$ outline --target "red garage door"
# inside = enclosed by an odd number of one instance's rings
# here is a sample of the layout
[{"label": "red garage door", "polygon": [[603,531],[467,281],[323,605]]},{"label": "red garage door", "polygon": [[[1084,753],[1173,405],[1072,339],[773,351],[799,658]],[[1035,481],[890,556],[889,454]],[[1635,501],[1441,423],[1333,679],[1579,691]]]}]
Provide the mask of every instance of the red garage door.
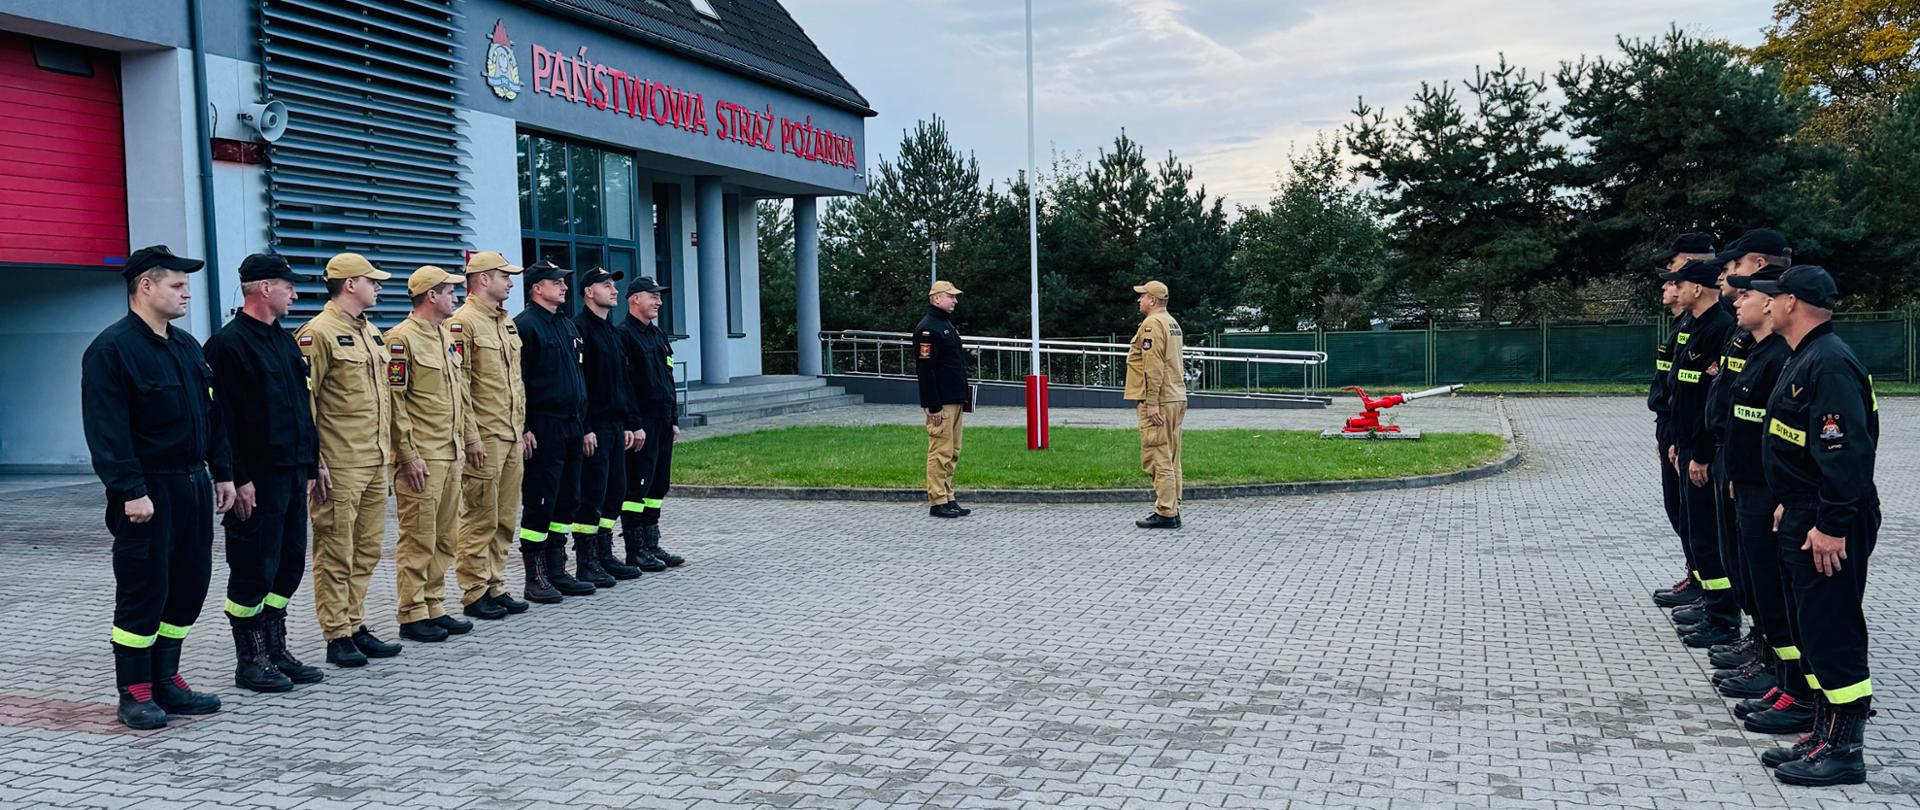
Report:
[{"label": "red garage door", "polygon": [[0,263],[99,266],[125,257],[128,239],[123,133],[117,55],[0,31]]}]

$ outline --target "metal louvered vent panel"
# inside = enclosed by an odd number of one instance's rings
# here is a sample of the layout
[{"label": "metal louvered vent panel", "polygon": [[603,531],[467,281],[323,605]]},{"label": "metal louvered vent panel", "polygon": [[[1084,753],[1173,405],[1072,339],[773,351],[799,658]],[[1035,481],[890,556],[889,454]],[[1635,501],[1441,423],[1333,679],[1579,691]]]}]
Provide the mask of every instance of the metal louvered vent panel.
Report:
[{"label": "metal louvered vent panel", "polygon": [[[319,277],[327,260],[339,252],[358,252],[396,275],[371,314],[383,327],[402,319],[409,308],[403,280],[417,265],[461,266],[469,232],[463,223],[470,200],[463,173],[468,139],[461,131],[457,77],[463,68],[457,0],[264,0],[259,4],[266,94],[289,105],[289,128],[284,137],[269,146],[272,244],[299,270]],[[318,312],[326,300],[321,283],[304,285],[292,319],[303,320]]]}]

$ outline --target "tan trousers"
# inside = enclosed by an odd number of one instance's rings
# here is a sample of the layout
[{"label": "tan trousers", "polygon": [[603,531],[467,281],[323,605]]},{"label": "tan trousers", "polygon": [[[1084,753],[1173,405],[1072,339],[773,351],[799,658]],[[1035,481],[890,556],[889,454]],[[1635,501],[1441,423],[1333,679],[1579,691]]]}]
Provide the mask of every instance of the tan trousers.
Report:
[{"label": "tan trousers", "polygon": [[962,404],[949,404],[941,409],[942,423],[938,426],[934,425],[930,414],[927,420],[928,445],[926,471],[928,501],[932,505],[938,505],[954,500],[953,477],[957,460],[962,448]]},{"label": "tan trousers", "polygon": [[444,616],[443,601],[447,569],[453,560],[460,505],[461,462],[445,460],[427,460],[427,482],[424,492],[415,493],[396,471],[394,481],[399,537],[396,546],[396,565],[397,621],[402,624]]},{"label": "tan trousers", "polygon": [[389,481],[386,467],[331,468],[331,495],[326,503],[310,506],[313,535],[313,590],[317,618],[327,641],[347,637],[365,624],[365,599],[369,581],[381,557],[381,540],[384,534]]},{"label": "tan trousers", "polygon": [[466,606],[483,597],[506,593],[503,576],[508,552],[515,532],[525,461],[521,443],[517,440],[486,439],[485,444],[486,462],[481,469],[466,468],[462,472],[459,538],[457,546],[456,580],[462,592],[462,604]]},{"label": "tan trousers", "polygon": [[1147,416],[1147,402],[1136,405],[1141,438],[1141,457],[1143,470],[1152,480],[1155,497],[1155,512],[1170,518],[1179,514],[1183,481],[1181,447],[1181,428],[1186,408],[1185,401],[1159,403],[1161,425],[1150,425]]}]

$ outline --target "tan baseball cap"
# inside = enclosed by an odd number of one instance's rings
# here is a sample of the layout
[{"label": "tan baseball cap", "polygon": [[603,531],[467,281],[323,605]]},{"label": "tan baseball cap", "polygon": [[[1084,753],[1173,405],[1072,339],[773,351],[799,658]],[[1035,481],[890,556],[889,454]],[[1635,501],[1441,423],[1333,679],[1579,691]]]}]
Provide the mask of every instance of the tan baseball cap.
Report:
[{"label": "tan baseball cap", "polygon": [[945,293],[958,295],[963,292],[948,281],[941,280],[934,283],[930,289],[929,296]]},{"label": "tan baseball cap", "polygon": [[523,268],[512,264],[506,260],[503,254],[493,251],[482,251],[475,253],[469,258],[465,268],[465,274],[471,274],[493,270],[498,270],[508,274],[519,274],[523,272]]},{"label": "tan baseball cap", "polygon": [[377,281],[392,279],[392,274],[377,268],[359,253],[340,253],[328,261],[325,268],[325,279],[330,280],[364,277]]},{"label": "tan baseball cap", "polygon": [[457,276],[437,266],[427,265],[416,269],[408,279],[407,284],[410,295],[416,296],[442,285],[455,283],[461,280],[462,276]]},{"label": "tan baseball cap", "polygon": [[1160,299],[1165,300],[1169,298],[1169,290],[1165,284],[1156,280],[1151,280],[1132,288],[1135,292],[1148,294]]}]

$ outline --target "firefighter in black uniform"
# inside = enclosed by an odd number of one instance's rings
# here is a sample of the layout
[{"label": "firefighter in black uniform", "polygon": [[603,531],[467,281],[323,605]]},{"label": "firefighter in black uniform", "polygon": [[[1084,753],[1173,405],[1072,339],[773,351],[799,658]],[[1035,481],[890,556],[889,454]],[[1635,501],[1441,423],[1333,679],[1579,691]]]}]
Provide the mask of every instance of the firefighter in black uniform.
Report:
[{"label": "firefighter in black uniform", "polygon": [[626,496],[621,505],[622,533],[628,564],[650,573],[682,565],[684,558],[661,547],[659,523],[665,496],[670,488],[672,450],[679,433],[674,374],[674,355],[668,335],[657,323],[666,288],[647,276],[631,281],[626,287],[627,313],[620,326],[636,417],[628,427],[640,433],[637,449],[627,455]]},{"label": "firefighter in black uniform", "polygon": [[1737,322],[1757,339],[1738,374],[1731,397],[1731,419],[1721,447],[1721,462],[1732,487],[1736,529],[1752,597],[1754,623],[1768,649],[1769,668],[1776,686],[1759,697],[1741,701],[1733,710],[1749,730],[1759,733],[1796,733],[1811,730],[1816,696],[1803,677],[1800,652],[1792,634],[1787,591],[1773,529],[1773,514],[1779,503],[1767,487],[1761,462],[1761,445],[1765,430],[1767,402],[1791,349],[1774,329],[1766,310],[1770,298],[1749,288],[1754,281],[1776,281],[1785,268],[1771,264],[1750,275],[1731,275],[1727,281],[1736,291]]},{"label": "firefighter in black uniform", "polygon": [[285,692],[296,683],[316,683],[325,679],[321,670],[298,661],[285,647],[285,609],[302,580],[307,563],[307,486],[317,473],[318,439],[307,388],[307,364],[292,334],[279,323],[297,297],[293,284],[302,280],[283,257],[270,253],[249,255],[238,269],[244,301],[240,312],[206,343],[206,356],[214,375],[216,398],[231,439],[237,502],[224,518],[229,576],[225,605],[236,643],[235,685],[257,692]]},{"label": "firefighter in black uniform", "polygon": [[[1677,607],[1698,603],[1702,592],[1698,581],[1693,575],[1691,552],[1686,541],[1686,526],[1681,505],[1681,477],[1670,460],[1668,431],[1670,427],[1673,359],[1679,335],[1686,331],[1692,320],[1691,314],[1678,300],[1677,282],[1665,282],[1662,286],[1662,305],[1668,308],[1672,316],[1665,341],[1657,350],[1654,376],[1650,384],[1647,401],[1648,407],[1655,415],[1657,462],[1662,473],[1663,504],[1671,527],[1679,540],[1687,565],[1683,576],[1673,587],[1656,590],[1653,594],[1654,603],[1663,607]],[[1715,253],[1712,237],[1704,233],[1684,233],[1675,239],[1668,251],[1655,258],[1658,273],[1676,271],[1690,261],[1710,259]]]},{"label": "firefighter in black uniform", "polygon": [[116,590],[112,631],[119,721],[134,730],[165,727],[169,714],[194,715],[219,711],[219,697],[192,691],[178,673],[182,644],[201,610],[211,574],[212,516],[229,510],[235,499],[226,429],[213,402],[213,374],[197,341],[168,322],[186,314],[190,295],[187,274],[200,270],[204,262],[177,256],[163,245],[141,248],[128,257],[121,273],[127,282],[130,313],[101,332],[83,354],[81,386],[84,430],[93,466],[107,493],[106,525],[111,534]]},{"label": "firefighter in black uniform", "polygon": [[[1719,372],[1709,384],[1706,425],[1714,447],[1712,476],[1722,563],[1732,583],[1735,600],[1746,617],[1758,616],[1750,565],[1739,537],[1734,491],[1725,458],[1725,439],[1733,419],[1732,399],[1748,357],[1757,342],[1750,330],[1736,322],[1718,359]],[[1771,646],[1764,641],[1761,625],[1755,620],[1747,636],[1735,642],[1711,648],[1710,663],[1723,670],[1713,676],[1719,692],[1726,697],[1741,699],[1760,698],[1778,686]],[[1771,265],[1785,269],[1790,251],[1784,237],[1777,230],[1759,229],[1744,233],[1710,262],[1723,269],[1720,275],[1721,306],[1732,312],[1736,290],[1729,279],[1746,276]]]},{"label": "firefighter in black uniform", "polygon": [[591,446],[582,464],[579,505],[572,517],[577,577],[600,588],[612,588],[618,580],[637,578],[642,572],[612,556],[612,529],[626,492],[626,455],[636,444],[636,431],[628,426],[634,419],[630,387],[626,378],[626,357],[620,334],[608,318],[620,298],[616,283],[624,274],[597,267],[585,272],[581,283],[583,306],[574,323],[583,340],[583,367],[588,398],[587,428]]},{"label": "firefighter in black uniform", "polygon": [[1804,264],[1787,269],[1778,280],[1753,282],[1752,288],[1772,297],[1769,308],[1776,329],[1793,350],[1767,403],[1767,427],[1762,446],[1762,464],[1769,489],[1782,505],[1776,513],[1776,531],[1792,599],[1793,636],[1799,643],[1807,685],[1820,691],[1812,733],[1790,748],[1770,750],[1762,757],[1782,782],[1800,785],[1858,784],[1865,781],[1863,742],[1866,719],[1872,714],[1867,625],[1861,608],[1870,559],[1882,517],[1873,475],[1879,424],[1871,378],[1848,346],[1833,331],[1831,316],[1837,295],[1834,280],[1824,268]]},{"label": "firefighter in black uniform", "polygon": [[931,517],[958,518],[971,513],[957,502],[953,485],[954,470],[962,447],[962,419],[970,399],[966,355],[961,338],[950,319],[961,291],[948,281],[938,281],[931,286],[927,312],[914,328],[915,364],[920,404],[926,413],[928,444],[926,460],[926,489]]},{"label": "firefighter in black uniform", "polygon": [[542,604],[558,603],[567,595],[594,594],[595,586],[575,579],[565,571],[565,544],[571,529],[570,521],[578,502],[580,469],[585,448],[592,440],[585,430],[586,392],[582,369],[583,342],[573,321],[564,314],[570,272],[547,261],[526,269],[529,305],[514,321],[522,341],[522,370],[527,400],[526,432],[533,446],[522,485],[521,550],[526,573],[526,599]]},{"label": "firefighter in black uniform", "polygon": [[1677,333],[1672,384],[1669,461],[1683,479],[1681,498],[1694,574],[1704,591],[1695,623],[1677,615],[1675,626],[1688,646],[1705,648],[1738,640],[1739,608],[1732,596],[1730,577],[1720,559],[1716,508],[1709,475],[1714,447],[1706,426],[1708,384],[1719,374],[1718,355],[1733,327],[1732,315],[1719,305],[1718,268],[1696,260],[1675,271],[1661,275],[1663,280],[1675,282],[1681,302],[1688,307],[1692,319],[1685,331]]}]

